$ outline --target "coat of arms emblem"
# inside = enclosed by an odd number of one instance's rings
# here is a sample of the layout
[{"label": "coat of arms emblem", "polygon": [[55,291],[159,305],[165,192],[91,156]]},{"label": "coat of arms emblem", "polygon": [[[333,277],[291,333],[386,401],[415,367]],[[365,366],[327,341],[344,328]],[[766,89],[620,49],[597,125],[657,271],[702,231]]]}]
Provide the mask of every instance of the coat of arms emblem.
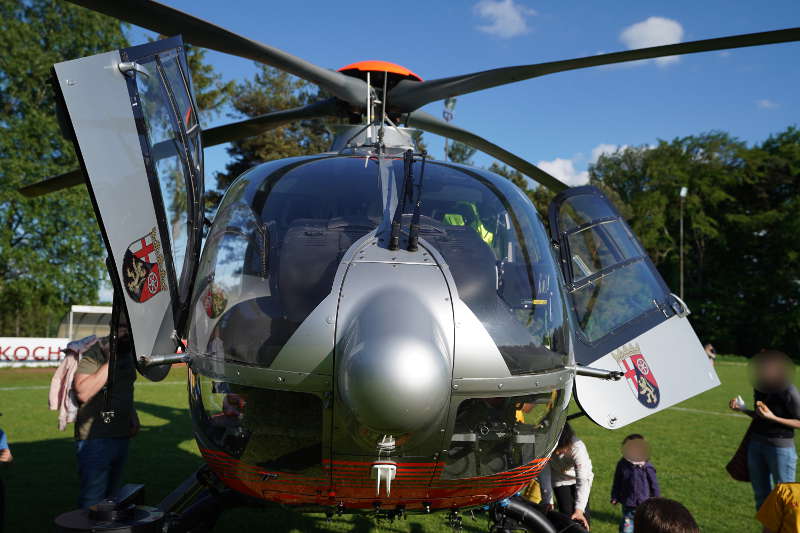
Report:
[{"label": "coat of arms emblem", "polygon": [[622,346],[611,354],[619,365],[629,386],[637,400],[644,406],[651,409],[656,408],[660,401],[660,392],[658,384],[652,370],[637,343],[633,343]]},{"label": "coat of arms emblem", "polygon": [[167,288],[165,267],[162,249],[157,234],[157,229],[153,228],[148,234],[131,243],[126,251],[123,261],[123,282],[126,291],[132,300],[138,303],[143,303]]}]

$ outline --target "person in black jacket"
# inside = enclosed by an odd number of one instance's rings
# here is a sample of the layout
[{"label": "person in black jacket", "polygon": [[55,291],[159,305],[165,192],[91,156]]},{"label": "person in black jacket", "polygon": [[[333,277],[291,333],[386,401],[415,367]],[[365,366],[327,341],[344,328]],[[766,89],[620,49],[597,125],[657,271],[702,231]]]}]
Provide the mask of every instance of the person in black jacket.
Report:
[{"label": "person in black jacket", "polygon": [[794,442],[794,430],[800,427],[800,393],[792,382],[794,368],[791,360],[785,353],[774,350],[764,350],[752,358],[755,411],[747,409],[739,399],[735,398],[729,402],[730,408],[747,414],[753,418],[750,441],[748,445],[747,462],[757,510],[777,483],[795,482],[797,455]]}]

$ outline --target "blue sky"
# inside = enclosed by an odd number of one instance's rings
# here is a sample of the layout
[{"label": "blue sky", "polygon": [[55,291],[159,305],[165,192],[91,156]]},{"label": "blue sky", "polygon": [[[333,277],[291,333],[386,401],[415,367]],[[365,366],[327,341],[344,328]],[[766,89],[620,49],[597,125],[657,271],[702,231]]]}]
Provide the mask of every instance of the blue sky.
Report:
[{"label": "blue sky", "polygon": [[[800,4],[795,0],[758,3],[721,1],[618,2],[538,2],[530,0],[430,1],[381,2],[367,5],[362,2],[273,2],[238,0],[234,2],[167,0],[167,4],[332,69],[362,59],[381,59],[400,63],[427,79],[498,67],[570,58],[636,47],[800,26]],[[648,61],[632,65],[595,68],[557,74],[459,97],[454,123],[482,135],[575,185],[585,178],[586,167],[598,153],[623,145],[639,145],[711,130],[722,130],[753,143],[800,121],[800,44],[791,43],[685,56],[671,61]],[[251,61],[213,52],[207,57],[226,79],[240,80],[252,76],[256,69]],[[207,180],[213,184],[213,172],[224,167],[227,157],[224,146],[207,150]],[[441,158],[442,142],[427,135],[432,154]],[[424,108],[440,117],[442,107],[440,101]],[[143,39],[144,33],[134,28],[129,34],[133,43]],[[487,166],[492,160],[478,155],[475,163]],[[223,116],[206,127],[231,120]]]}]

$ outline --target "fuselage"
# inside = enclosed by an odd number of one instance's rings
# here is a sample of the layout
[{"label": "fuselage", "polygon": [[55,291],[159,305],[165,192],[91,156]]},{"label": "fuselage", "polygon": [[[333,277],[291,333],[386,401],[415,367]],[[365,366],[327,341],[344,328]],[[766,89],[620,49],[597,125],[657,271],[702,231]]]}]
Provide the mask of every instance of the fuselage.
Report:
[{"label": "fuselage", "polygon": [[[404,158],[353,151],[269,162],[247,171],[227,190],[204,246],[193,298],[188,343],[192,360],[190,395],[196,438],[207,463],[229,487],[256,498],[305,507],[437,509],[477,505],[507,497],[529,482],[543,466],[562,427],[572,385],[567,344],[568,333],[560,277],[545,230],[530,200],[508,180],[483,170],[432,161],[411,163],[411,191],[419,191],[419,249],[407,250],[414,205],[403,206]],[[390,249],[391,224],[397,209],[402,211],[399,248]]]}]

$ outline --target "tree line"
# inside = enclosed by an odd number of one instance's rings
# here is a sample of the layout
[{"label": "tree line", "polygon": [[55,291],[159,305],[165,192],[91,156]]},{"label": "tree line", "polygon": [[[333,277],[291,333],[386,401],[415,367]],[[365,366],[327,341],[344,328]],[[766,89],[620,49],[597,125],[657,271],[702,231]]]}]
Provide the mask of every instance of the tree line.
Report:
[{"label": "tree line", "polygon": [[[603,189],[624,216],[674,293],[679,290],[679,231],[681,186],[689,189],[684,205],[685,242],[684,247],[685,298],[692,311],[691,319],[703,341],[712,342],[719,352],[751,354],[765,347],[776,347],[800,356],[800,195],[800,130],[793,126],[751,146],[723,132],[702,133],[649,145],[630,147],[603,156],[589,168],[589,182]],[[54,0],[0,0],[0,44],[6,52],[0,56],[0,336],[51,336],[71,303],[96,303],[105,252],[85,189],[78,188],[32,200],[23,198],[15,191],[18,187],[76,167],[73,147],[59,132],[49,80],[52,63],[126,46],[124,27],[116,20]],[[299,106],[323,97],[315,86],[261,64],[253,78],[236,83],[223,81],[200,49],[188,47],[189,62],[202,119],[222,113],[233,119]],[[332,124],[324,120],[309,120],[290,124],[229,145],[230,161],[223,172],[207,177],[207,208],[211,214],[226,189],[241,172],[262,161],[326,151],[332,138]],[[553,194],[512,169],[494,162],[489,169],[511,180],[527,194],[544,218]],[[449,160],[471,164],[475,150],[454,142],[448,148]]]}]

